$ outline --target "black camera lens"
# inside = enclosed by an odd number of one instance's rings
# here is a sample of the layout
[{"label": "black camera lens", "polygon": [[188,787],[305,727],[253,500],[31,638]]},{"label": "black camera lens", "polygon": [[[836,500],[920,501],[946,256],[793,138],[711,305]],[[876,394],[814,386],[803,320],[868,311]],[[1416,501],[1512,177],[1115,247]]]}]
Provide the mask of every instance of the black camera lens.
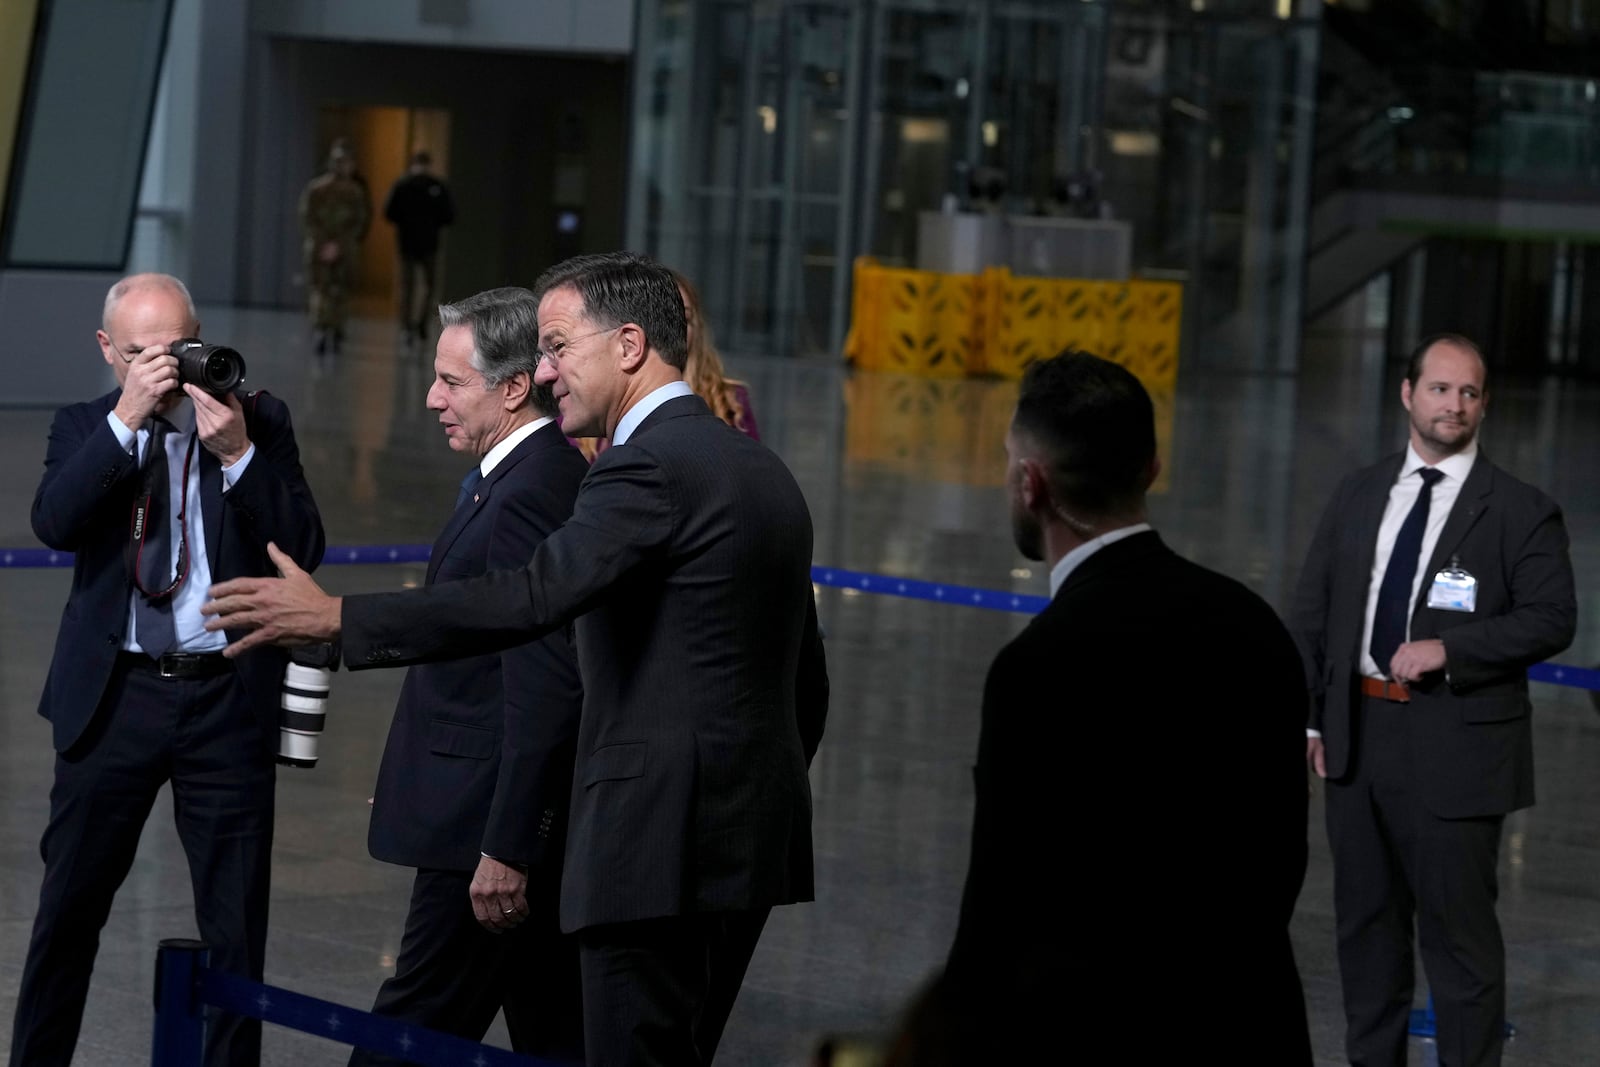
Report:
[{"label": "black camera lens", "polygon": [[179,362],[179,384],[194,384],[215,395],[222,395],[238,389],[245,381],[246,365],[240,353],[230,347],[207,344],[196,338],[185,338],[175,342],[170,349]]}]

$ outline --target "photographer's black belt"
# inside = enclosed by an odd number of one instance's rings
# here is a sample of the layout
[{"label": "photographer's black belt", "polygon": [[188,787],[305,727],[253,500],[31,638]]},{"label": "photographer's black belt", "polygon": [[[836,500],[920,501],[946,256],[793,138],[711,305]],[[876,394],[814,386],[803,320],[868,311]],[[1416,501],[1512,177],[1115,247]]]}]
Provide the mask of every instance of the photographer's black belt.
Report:
[{"label": "photographer's black belt", "polygon": [[235,665],[221,652],[187,653],[170,653],[154,658],[140,652],[123,651],[118,654],[117,664],[125,669],[156,674],[163,678],[174,679],[203,679],[215,677],[231,672]]}]

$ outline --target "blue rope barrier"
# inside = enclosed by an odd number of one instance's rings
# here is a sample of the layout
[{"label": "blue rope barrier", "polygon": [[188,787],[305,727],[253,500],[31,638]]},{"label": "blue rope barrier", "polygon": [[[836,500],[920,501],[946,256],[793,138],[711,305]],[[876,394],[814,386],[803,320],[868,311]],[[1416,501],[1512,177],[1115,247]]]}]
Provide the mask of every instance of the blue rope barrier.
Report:
[{"label": "blue rope barrier", "polygon": [[812,566],[812,580],[820,585],[875,594],[896,596],[948,604],[1011,612],[1037,614],[1050,602],[1048,597],[945,583],[930,582],[819,566]]},{"label": "blue rope barrier", "polygon": [[162,941],[158,957],[155,1062],[163,1067],[200,1067],[202,1052],[199,1023],[201,1004],[397,1058],[424,1067],[573,1067],[563,1062],[515,1053],[262,983],[204,966],[206,950],[202,943],[190,941]]},{"label": "blue rope barrier", "polygon": [[[819,585],[879,595],[887,595],[946,604],[1017,613],[1038,614],[1050,601],[1044,596],[846,570],[834,567],[812,566],[812,580]],[[427,563],[432,546],[419,544],[331,545],[324,554],[325,565]],[[1528,677],[1533,681],[1600,692],[1600,670],[1553,663],[1541,663],[1529,668]],[[66,567],[72,565],[72,554],[48,549],[12,548],[0,550],[0,569]]]}]

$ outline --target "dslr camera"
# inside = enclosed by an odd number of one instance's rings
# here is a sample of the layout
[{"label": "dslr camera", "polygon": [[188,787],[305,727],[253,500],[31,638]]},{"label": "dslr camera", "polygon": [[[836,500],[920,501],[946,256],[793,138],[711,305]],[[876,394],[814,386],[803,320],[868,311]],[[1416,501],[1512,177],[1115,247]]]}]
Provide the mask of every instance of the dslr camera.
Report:
[{"label": "dslr camera", "polygon": [[214,395],[221,396],[238,390],[245,380],[246,366],[244,359],[237,350],[225,346],[208,344],[197,338],[181,338],[171,345],[171,353],[177,358],[180,384],[194,384]]}]

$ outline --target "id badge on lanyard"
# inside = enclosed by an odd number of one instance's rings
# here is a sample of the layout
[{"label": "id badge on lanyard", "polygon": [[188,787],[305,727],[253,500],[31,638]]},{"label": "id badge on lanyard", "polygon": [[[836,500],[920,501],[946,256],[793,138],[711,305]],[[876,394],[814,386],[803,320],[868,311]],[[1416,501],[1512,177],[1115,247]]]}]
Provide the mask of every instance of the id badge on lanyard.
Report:
[{"label": "id badge on lanyard", "polygon": [[1470,613],[1475,612],[1478,587],[1478,580],[1460,566],[1459,558],[1453,556],[1448,566],[1440,570],[1434,577],[1427,596],[1426,606],[1433,609]]}]

